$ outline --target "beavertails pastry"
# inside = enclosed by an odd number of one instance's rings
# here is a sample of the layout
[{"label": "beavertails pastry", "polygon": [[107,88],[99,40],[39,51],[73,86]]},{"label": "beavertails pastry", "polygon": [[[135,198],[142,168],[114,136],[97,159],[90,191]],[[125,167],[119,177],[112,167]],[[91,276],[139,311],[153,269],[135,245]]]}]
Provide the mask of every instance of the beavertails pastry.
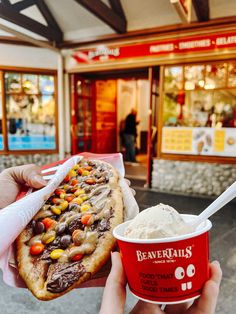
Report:
[{"label": "beavertails pastry", "polygon": [[70,291],[89,279],[106,263],[115,244],[115,240],[112,235],[112,229],[123,221],[123,205],[122,196],[118,182],[119,178],[115,169],[108,163],[96,160],[83,160],[73,167],[60,185],[50,197],[17,239],[17,260],[20,275],[33,294],[40,300],[50,300],[58,297]]}]

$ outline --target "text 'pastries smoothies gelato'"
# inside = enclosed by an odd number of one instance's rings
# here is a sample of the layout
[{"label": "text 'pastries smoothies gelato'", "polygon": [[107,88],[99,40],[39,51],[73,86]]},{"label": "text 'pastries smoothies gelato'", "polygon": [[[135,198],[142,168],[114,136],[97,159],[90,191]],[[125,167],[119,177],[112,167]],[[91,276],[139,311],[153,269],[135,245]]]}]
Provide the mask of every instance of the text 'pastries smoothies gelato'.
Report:
[{"label": "text 'pastries smoothies gelato'", "polygon": [[170,206],[162,204],[157,205],[149,208],[141,212],[134,218],[125,231],[124,235],[129,238],[148,239],[162,238],[169,237],[186,234],[192,231],[190,227],[176,210]]}]

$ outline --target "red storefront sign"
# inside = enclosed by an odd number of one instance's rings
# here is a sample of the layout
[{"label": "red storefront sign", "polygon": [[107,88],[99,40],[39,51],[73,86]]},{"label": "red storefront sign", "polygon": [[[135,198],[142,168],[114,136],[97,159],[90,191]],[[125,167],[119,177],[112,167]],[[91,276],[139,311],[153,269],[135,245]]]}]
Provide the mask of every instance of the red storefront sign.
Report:
[{"label": "red storefront sign", "polygon": [[91,49],[79,50],[73,52],[72,57],[79,63],[84,63],[105,62],[111,60],[118,60],[131,58],[148,57],[157,55],[185,53],[205,51],[207,50],[211,51],[221,49],[232,48],[236,48],[236,31],[231,33],[226,33],[210,35],[190,36],[185,38],[177,39],[172,39],[148,42],[137,44],[128,45],[120,46],[111,46],[101,45]]}]

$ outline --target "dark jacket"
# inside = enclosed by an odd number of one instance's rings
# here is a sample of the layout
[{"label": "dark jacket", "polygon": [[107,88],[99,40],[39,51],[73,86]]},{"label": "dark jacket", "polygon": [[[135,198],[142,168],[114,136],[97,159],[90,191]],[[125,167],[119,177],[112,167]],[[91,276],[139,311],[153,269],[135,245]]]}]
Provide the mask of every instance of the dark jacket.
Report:
[{"label": "dark jacket", "polygon": [[137,132],[136,125],[137,124],[136,120],[136,116],[134,114],[130,113],[126,118],[125,123],[124,133],[127,134],[128,134],[132,135],[137,136]]}]

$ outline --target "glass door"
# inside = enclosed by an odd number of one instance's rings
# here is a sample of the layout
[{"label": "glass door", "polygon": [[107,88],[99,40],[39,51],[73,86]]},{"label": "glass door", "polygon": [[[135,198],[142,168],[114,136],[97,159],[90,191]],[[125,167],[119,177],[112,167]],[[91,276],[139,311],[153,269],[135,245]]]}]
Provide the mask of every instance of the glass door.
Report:
[{"label": "glass door", "polygon": [[117,151],[117,80],[107,79],[109,80],[96,80],[95,85],[95,93],[96,97],[95,106],[95,113],[94,115],[95,119],[94,140],[94,148],[95,152],[100,153],[113,153]]},{"label": "glass door", "polygon": [[93,114],[92,83],[90,80],[79,77],[76,73],[71,76],[72,95],[71,100],[71,125],[72,147],[72,154],[74,154],[85,151],[93,151],[92,142],[92,126]]},{"label": "glass door", "polygon": [[147,184],[146,182],[147,187],[151,187],[151,181],[152,163],[152,159],[157,156],[157,138],[158,134],[157,132],[158,118],[157,113],[159,97],[159,68],[157,67],[150,67],[148,71],[148,77],[150,85],[150,90],[149,113],[148,131],[147,150],[148,160],[147,164],[148,168],[147,173]]}]

